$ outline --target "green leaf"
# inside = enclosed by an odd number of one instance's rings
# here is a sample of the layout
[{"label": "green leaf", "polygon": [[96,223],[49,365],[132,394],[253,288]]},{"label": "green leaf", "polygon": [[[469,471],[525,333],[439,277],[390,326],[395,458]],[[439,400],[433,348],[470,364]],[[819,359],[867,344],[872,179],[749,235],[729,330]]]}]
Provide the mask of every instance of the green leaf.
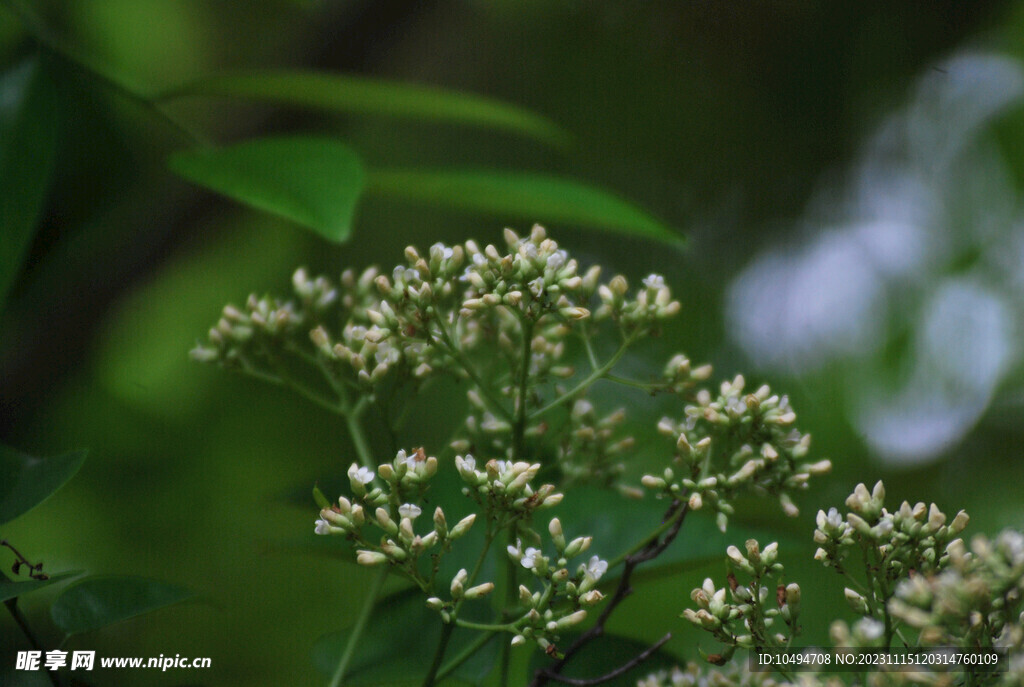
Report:
[{"label": "green leaf", "polygon": [[9,447],[0,445],[0,524],[10,521],[31,509],[42,502],[67,482],[80,468],[87,454],[84,450],[47,458],[39,458],[28,455]]},{"label": "green leaf", "polygon": [[73,571],[56,574],[45,580],[28,580],[22,581],[6,579],[0,579],[0,602],[7,601],[46,587],[81,575],[83,571]]},{"label": "green leaf", "polygon": [[[611,634],[604,634],[588,643],[585,648],[573,657],[562,674],[567,677],[586,680],[605,675],[627,664],[650,646],[635,640]],[[611,680],[600,683],[611,687],[635,687],[638,680],[655,671],[685,664],[662,647],[641,663],[623,674]],[[551,665],[554,661],[542,653],[538,651],[531,661],[530,676],[537,670]],[[562,638],[560,645],[568,646],[576,638],[570,635]]]},{"label": "green leaf", "polygon": [[[348,685],[376,685],[414,682],[420,684],[429,668],[439,641],[442,625],[439,615],[426,607],[424,594],[418,587],[392,596],[378,605],[359,642],[346,679]],[[314,667],[326,676],[332,676],[350,634],[346,630],[321,636],[314,645],[312,655]],[[495,637],[454,672],[451,677],[472,684],[479,684],[493,667],[499,641],[508,641],[507,637]],[[445,657],[450,659],[482,634],[460,628],[454,631]],[[471,610],[467,604],[461,614]]]},{"label": "green leaf", "polygon": [[388,116],[484,127],[520,134],[557,147],[565,147],[571,139],[566,132],[545,118],[518,107],[475,95],[425,86],[337,74],[302,71],[262,71],[211,76],[180,87],[163,95],[164,100],[188,96],[221,96],[338,112]]},{"label": "green leaf", "polygon": [[0,243],[0,308],[2,306],[28,249],[43,207],[53,168],[56,147],[59,101],[54,84],[42,67],[38,58],[32,58],[0,77],[0,190],[0,217],[2,221],[2,239]]},{"label": "green leaf", "polygon": [[107,626],[191,599],[195,596],[189,590],[146,578],[126,576],[89,577],[69,587],[60,594],[51,607],[51,616],[55,624],[69,636]]},{"label": "green leaf", "polygon": [[456,170],[391,169],[370,171],[367,190],[385,196],[534,222],[563,222],[681,245],[683,239],[658,220],[637,207],[607,191],[566,178],[539,173],[485,170]]},{"label": "green leaf", "polygon": [[360,158],[344,144],[329,138],[295,136],[257,139],[225,147],[196,149],[177,153],[169,159],[170,168],[185,179],[218,192],[242,203],[298,223],[335,242],[344,242],[350,234],[355,208],[364,186],[364,172]]}]

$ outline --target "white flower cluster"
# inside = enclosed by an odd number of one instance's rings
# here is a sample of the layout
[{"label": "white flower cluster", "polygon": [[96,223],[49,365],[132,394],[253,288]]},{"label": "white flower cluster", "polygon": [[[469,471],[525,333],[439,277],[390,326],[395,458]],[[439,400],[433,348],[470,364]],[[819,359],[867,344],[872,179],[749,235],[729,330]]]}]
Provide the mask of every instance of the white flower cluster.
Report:
[{"label": "white flower cluster", "polygon": [[948,567],[937,574],[928,575],[915,572],[900,582],[887,608],[894,617],[918,631],[921,644],[968,647],[999,646],[1010,650],[1011,671],[1019,681],[1024,677],[1024,535],[1014,530],[1004,530],[993,541],[981,535],[972,538],[969,550],[960,539],[950,545]]},{"label": "white flower cluster", "polygon": [[519,646],[532,639],[544,650],[558,640],[558,633],[582,622],[588,616],[585,607],[593,606],[603,600],[604,596],[595,586],[608,569],[608,563],[595,554],[587,562],[578,564],[574,573],[569,568],[569,561],[587,551],[593,540],[588,535],[567,541],[559,518],[550,520],[548,530],[555,548],[555,556],[547,556],[538,548],[523,545],[521,539],[506,548],[510,559],[529,571],[540,583],[541,589],[533,592],[527,585],[519,585],[519,600],[524,612],[512,624],[512,646]]},{"label": "white flower cluster", "polygon": [[223,308],[221,318],[208,332],[209,344],[196,346],[191,352],[192,358],[200,362],[217,362],[226,366],[250,370],[254,369],[267,358],[274,354],[274,340],[300,335],[303,330],[308,331],[308,319],[305,312],[298,309],[290,302],[252,295],[247,300],[244,310],[229,304]]},{"label": "white flower cluster", "polygon": [[537,510],[553,507],[562,501],[564,495],[555,491],[554,485],[546,484],[534,490],[530,483],[542,466],[538,463],[532,464],[522,461],[515,462],[506,460],[491,459],[479,468],[476,459],[471,455],[455,457],[456,468],[467,486],[463,488],[463,493],[484,506],[489,512],[498,513],[529,515]]},{"label": "white flower cluster", "polygon": [[[369,566],[388,564],[423,587],[431,586],[436,575],[436,565],[425,573],[418,564],[420,557],[428,551],[435,551],[435,556],[450,550],[451,543],[468,533],[477,515],[471,513],[449,529],[445,515],[441,507],[435,508],[430,530],[417,533],[416,521],[423,512],[418,503],[438,467],[436,458],[426,456],[421,448],[409,453],[400,449],[393,462],[380,464],[376,472],[354,463],[349,467],[348,474],[354,500],[342,496],[332,505],[322,508],[314,532],[323,535],[345,535],[357,546],[357,563]],[[379,540],[373,541],[366,528],[370,524],[380,532]]]},{"label": "white flower cluster", "polygon": [[677,499],[687,499],[691,509],[711,508],[716,512],[719,527],[724,531],[733,508],[730,501],[739,491],[751,489],[776,496],[787,515],[796,516],[798,511],[789,492],[795,489],[806,489],[811,476],[823,474],[831,469],[830,461],[805,462],[810,444],[810,435],[800,433],[794,426],[796,417],[786,397],[773,394],[766,384],[752,393],[744,393],[745,379],[738,375],[734,380],[722,383],[717,397],[704,388],[696,394],[695,403],[687,405],[684,410],[685,419],[681,423],[664,417],[658,426],[660,432],[676,440],[676,470],[668,466],[661,475],[645,475],[642,485]]},{"label": "white flower cluster", "polygon": [[469,287],[462,305],[464,315],[503,305],[531,319],[539,319],[542,314],[555,313],[569,321],[590,317],[590,312],[585,306],[588,295],[596,289],[600,268],[594,267],[582,276],[578,274],[578,263],[546,235],[546,231],[538,225],[533,228],[529,237],[521,238],[509,228],[505,232],[505,239],[509,252],[504,254],[490,244],[482,250],[472,241],[466,243],[466,251],[471,260],[461,278]]},{"label": "white flower cluster", "polygon": [[[749,649],[785,646],[798,631],[797,620],[800,611],[801,591],[797,583],[768,586],[764,584],[766,578],[782,579],[783,567],[777,562],[778,544],[773,542],[761,549],[757,540],[751,539],[745,542],[745,551],[741,552],[736,546],[728,546],[727,553],[732,572],[728,575],[728,588],[716,588],[710,577],[706,579],[701,587],[693,590],[690,597],[697,603],[697,609],[685,609],[683,615],[684,619],[709,632],[726,647],[713,663],[730,660],[737,648]],[[740,585],[735,575],[736,570],[751,577],[748,585]],[[781,624],[776,624],[777,619],[786,625],[788,633],[780,632]]]},{"label": "white flower cluster", "polygon": [[[845,559],[852,551],[859,557],[863,549],[870,550],[875,558],[874,573],[882,576],[886,587],[912,570],[925,574],[943,569],[949,559],[950,547],[961,544],[956,538],[968,524],[968,515],[962,510],[947,525],[947,517],[934,503],[927,507],[923,502],[912,505],[905,501],[893,513],[884,508],[885,488],[880,480],[871,491],[861,482],[845,502],[851,510],[843,517],[836,508],[817,512],[814,539],[819,546],[814,557],[826,566],[842,571]],[[861,594],[850,590],[847,595],[849,603],[862,614],[868,605]]]},{"label": "white flower cluster", "polygon": [[673,299],[662,275],[651,274],[642,281],[643,288],[639,291],[634,299],[627,298],[629,286],[625,277],[617,275],[606,285],[602,285],[597,289],[601,304],[595,314],[596,319],[609,318],[618,323],[626,332],[649,332],[661,321],[677,315],[681,308],[681,304]]}]

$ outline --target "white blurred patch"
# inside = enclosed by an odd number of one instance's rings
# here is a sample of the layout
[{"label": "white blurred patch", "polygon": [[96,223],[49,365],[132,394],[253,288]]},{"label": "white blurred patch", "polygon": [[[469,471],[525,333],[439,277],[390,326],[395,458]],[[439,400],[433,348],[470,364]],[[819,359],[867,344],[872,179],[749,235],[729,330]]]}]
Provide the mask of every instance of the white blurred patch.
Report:
[{"label": "white blurred patch", "polygon": [[1018,353],[1013,342],[1013,314],[1000,295],[969,281],[948,281],[933,296],[925,308],[919,324],[913,372],[908,382],[894,396],[885,397],[872,390],[862,398],[856,424],[874,451],[887,462],[906,464],[920,463],[951,447],[978,421],[990,402],[999,383]]},{"label": "white blurred patch", "polygon": [[[908,105],[883,122],[848,175],[847,186],[827,189],[809,205],[812,209],[800,223],[814,228],[810,242],[795,249],[772,248],[755,258],[736,278],[727,293],[727,318],[733,338],[757,366],[809,376],[833,360],[842,359],[857,417],[851,418],[880,457],[891,462],[916,463],[929,460],[962,438],[985,412],[998,385],[1020,352],[1012,346],[1015,320],[1021,310],[1020,287],[1024,282],[1024,244],[1015,215],[1016,197],[1004,164],[980,136],[985,126],[1024,96],[1024,72],[1016,61],[999,55],[973,53],[954,56],[922,76]],[[908,373],[908,382],[894,393],[870,355],[908,329],[915,343],[912,356],[901,364]],[[966,271],[952,273],[949,268],[963,255],[982,256]],[[970,274],[986,276],[985,287]]]}]

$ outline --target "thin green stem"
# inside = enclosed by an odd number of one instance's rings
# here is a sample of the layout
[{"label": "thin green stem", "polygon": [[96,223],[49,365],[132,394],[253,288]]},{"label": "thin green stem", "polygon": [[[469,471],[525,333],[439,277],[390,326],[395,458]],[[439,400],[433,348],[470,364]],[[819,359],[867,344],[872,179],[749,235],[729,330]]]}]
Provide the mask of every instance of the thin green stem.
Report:
[{"label": "thin green stem", "polygon": [[512,457],[513,461],[521,460],[523,453],[523,444],[527,419],[527,398],[533,327],[533,321],[527,318],[523,318],[522,325],[522,349],[521,354],[517,396],[516,415],[513,429],[512,446]]},{"label": "thin green stem", "polygon": [[[504,588],[505,594],[505,609],[510,608],[515,605],[517,597],[516,576],[517,571],[515,562],[511,558],[507,558],[506,565],[505,584]],[[502,644],[500,655],[500,687],[508,687],[511,659],[511,644],[506,642]],[[510,546],[514,535],[514,530],[509,530],[509,537]],[[511,625],[507,624],[499,629],[511,629]]]},{"label": "thin green stem", "polygon": [[440,669],[435,677],[436,680],[440,680],[446,677],[457,669],[498,634],[498,630],[487,630],[468,645]]},{"label": "thin green stem", "polygon": [[443,626],[439,644],[434,656],[432,663],[423,682],[423,687],[432,687],[437,679],[437,674],[440,668],[445,653],[455,627],[455,623],[445,623]]},{"label": "thin green stem", "polygon": [[589,336],[586,331],[582,331],[580,337],[584,347],[589,362],[592,370],[598,369],[599,364]]},{"label": "thin green stem", "polygon": [[349,412],[344,414],[346,427],[361,464],[368,469],[375,471],[377,467],[373,458],[372,452],[362,426],[359,421],[367,402],[367,397],[362,397]]},{"label": "thin green stem", "polygon": [[589,388],[592,384],[606,375],[622,357],[634,340],[630,338],[625,340],[612,357],[604,364],[595,370],[571,390],[563,394],[529,415],[529,419],[534,419],[572,399]]},{"label": "thin green stem", "polygon": [[482,378],[463,353],[455,344],[444,325],[439,322],[439,330],[441,334],[441,341],[432,336],[428,329],[426,333],[428,340],[435,345],[439,344],[443,346],[446,351],[460,366],[467,375],[477,386],[491,404],[493,410],[503,417],[506,421],[513,422],[514,418],[512,414],[505,406],[502,400],[494,394],[490,387]]},{"label": "thin green stem", "polygon": [[366,625],[374,607],[378,596],[388,574],[390,570],[383,568],[374,579],[364,601],[358,617],[346,644],[345,648],[330,682],[328,687],[339,687],[342,683],[350,662],[354,654],[360,638],[365,629]]},{"label": "thin green stem", "polygon": [[455,624],[460,627],[490,632],[500,632],[513,630],[515,626],[511,623],[498,624],[492,623],[481,623],[460,619],[456,619]]},{"label": "thin green stem", "polygon": [[644,382],[610,374],[606,374],[604,378],[609,381],[622,385],[638,389],[652,393],[656,391],[664,389],[665,385],[657,382]]}]

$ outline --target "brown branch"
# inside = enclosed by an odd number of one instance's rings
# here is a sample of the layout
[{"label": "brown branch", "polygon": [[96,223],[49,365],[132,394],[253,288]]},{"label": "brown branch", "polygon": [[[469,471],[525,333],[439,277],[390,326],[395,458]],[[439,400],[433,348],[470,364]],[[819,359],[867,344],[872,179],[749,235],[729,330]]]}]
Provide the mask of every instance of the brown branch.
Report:
[{"label": "brown branch", "polygon": [[558,682],[576,687],[588,687],[601,684],[619,677],[645,661],[671,639],[671,633],[666,633],[662,638],[629,661],[618,668],[599,677],[586,679],[566,677],[548,670],[542,670],[541,673],[547,678]]},{"label": "brown branch", "polygon": [[661,537],[654,538],[642,549],[626,558],[622,574],[615,592],[595,624],[576,639],[563,654],[560,659],[549,668],[537,670],[529,687],[541,687],[551,680],[565,681],[559,678],[561,672],[574,655],[590,642],[604,634],[606,623],[619,604],[632,593],[631,577],[636,567],[643,563],[655,558],[665,551],[678,534],[688,511],[688,507],[686,501],[674,500],[669,507],[664,517],[664,521],[676,520],[671,528]]},{"label": "brown branch", "polygon": [[33,564],[8,541],[5,538],[0,541],[0,546],[10,549],[16,556],[16,560],[12,567],[12,572],[16,575],[21,574],[20,571],[23,566],[29,568],[29,578],[36,580],[45,580],[50,579],[48,575],[42,572],[43,562]]}]

